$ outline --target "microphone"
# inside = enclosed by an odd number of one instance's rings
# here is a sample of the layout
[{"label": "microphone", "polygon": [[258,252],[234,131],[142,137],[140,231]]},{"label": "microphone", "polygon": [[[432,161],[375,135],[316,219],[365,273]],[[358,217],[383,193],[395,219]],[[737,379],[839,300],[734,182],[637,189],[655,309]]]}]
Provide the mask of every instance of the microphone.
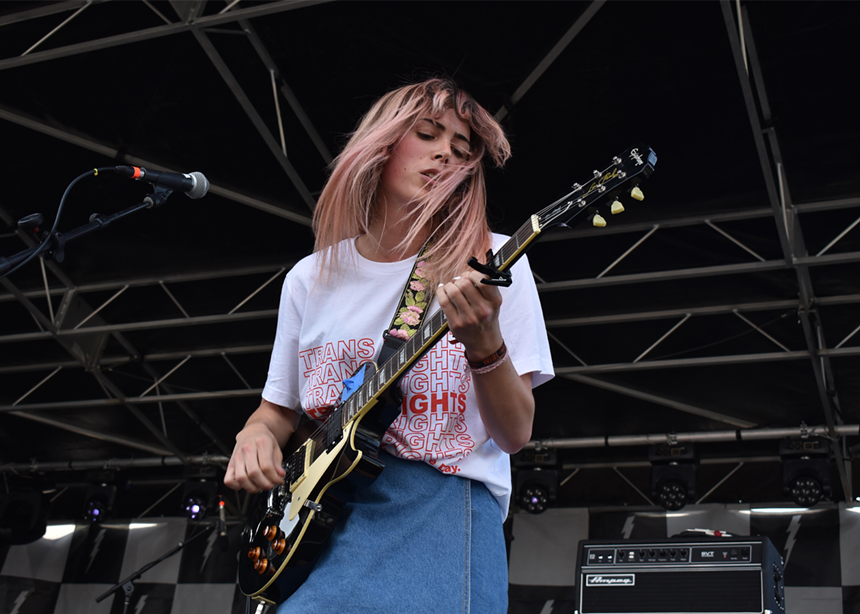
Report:
[{"label": "microphone", "polygon": [[227,551],[229,546],[229,541],[227,535],[227,528],[225,510],[225,502],[221,499],[219,502],[219,515],[220,519],[218,528],[219,534],[217,541],[219,549],[223,552]]},{"label": "microphone", "polygon": [[118,166],[113,169],[121,175],[138,180],[142,180],[163,188],[184,193],[192,199],[199,199],[209,191],[210,183],[202,173],[196,172],[185,174],[147,170],[141,167],[131,166]]}]

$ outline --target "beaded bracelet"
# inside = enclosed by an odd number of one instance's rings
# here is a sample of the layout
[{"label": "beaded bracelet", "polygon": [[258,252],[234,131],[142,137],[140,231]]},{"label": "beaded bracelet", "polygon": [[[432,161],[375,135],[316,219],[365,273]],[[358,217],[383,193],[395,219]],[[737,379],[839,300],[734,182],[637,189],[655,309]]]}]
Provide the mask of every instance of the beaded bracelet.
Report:
[{"label": "beaded bracelet", "polygon": [[473,368],[470,363],[469,367],[472,374],[478,375],[487,373],[497,368],[509,359],[509,354],[504,354],[501,359],[498,360],[485,367],[479,368]]},{"label": "beaded bracelet", "polygon": [[495,352],[486,358],[480,361],[472,361],[467,359],[468,365],[473,373],[484,373],[496,367],[507,359],[507,349],[504,340],[501,347]]}]

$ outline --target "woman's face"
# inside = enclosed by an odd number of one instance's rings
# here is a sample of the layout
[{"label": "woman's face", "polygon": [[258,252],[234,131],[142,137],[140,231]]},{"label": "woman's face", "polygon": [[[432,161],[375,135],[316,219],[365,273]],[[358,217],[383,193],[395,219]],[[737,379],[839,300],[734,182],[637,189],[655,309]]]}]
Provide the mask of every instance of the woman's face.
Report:
[{"label": "woman's face", "polygon": [[453,109],[448,109],[441,116],[435,117],[428,116],[420,118],[397,145],[385,166],[381,178],[380,195],[384,200],[383,204],[391,204],[401,206],[425,195],[433,188],[441,171],[449,165],[463,165],[468,161],[470,148],[470,127],[458,118]]}]

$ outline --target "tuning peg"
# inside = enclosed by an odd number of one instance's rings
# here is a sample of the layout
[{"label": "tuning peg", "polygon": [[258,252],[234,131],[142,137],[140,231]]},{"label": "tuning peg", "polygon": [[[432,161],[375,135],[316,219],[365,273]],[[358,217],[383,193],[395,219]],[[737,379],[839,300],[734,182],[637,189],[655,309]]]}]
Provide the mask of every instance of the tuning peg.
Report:
[{"label": "tuning peg", "polygon": [[611,204],[610,211],[612,215],[615,215],[626,211],[623,205],[620,201],[616,200]]},{"label": "tuning peg", "polygon": [[639,187],[634,187],[631,192],[631,196],[635,199],[641,201],[644,199],[644,195],[642,191],[641,191]]},{"label": "tuning peg", "polygon": [[592,221],[594,227],[605,227],[607,224],[605,219],[600,215],[599,214],[595,214]]}]

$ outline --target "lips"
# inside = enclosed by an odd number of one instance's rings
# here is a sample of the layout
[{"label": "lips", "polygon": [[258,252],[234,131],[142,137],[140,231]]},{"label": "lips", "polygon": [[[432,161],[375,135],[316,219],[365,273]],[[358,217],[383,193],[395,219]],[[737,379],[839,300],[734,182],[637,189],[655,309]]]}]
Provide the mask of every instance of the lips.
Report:
[{"label": "lips", "polygon": [[420,174],[428,179],[429,183],[436,183],[441,172],[442,171],[432,169],[421,170]]}]

